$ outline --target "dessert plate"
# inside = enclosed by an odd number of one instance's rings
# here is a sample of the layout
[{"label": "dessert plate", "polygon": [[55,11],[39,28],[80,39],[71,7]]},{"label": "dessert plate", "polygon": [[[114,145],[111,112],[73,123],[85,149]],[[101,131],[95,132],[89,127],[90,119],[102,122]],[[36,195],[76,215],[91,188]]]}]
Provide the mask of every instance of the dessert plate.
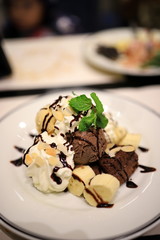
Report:
[{"label": "dessert plate", "polygon": [[[17,167],[9,162],[22,156],[23,155],[14,148],[15,145],[26,149],[32,144],[33,140],[29,134],[35,133],[35,116],[37,111],[42,107],[48,103],[52,103],[59,95],[66,95],[72,92],[62,92],[52,93],[36,98],[30,102],[14,110],[1,119],[0,130],[1,161],[0,162],[0,190],[1,194],[0,203],[1,222],[3,226],[12,232],[28,239],[42,239],[46,240],[57,239],[76,239],[74,240],[83,239],[132,239],[142,234],[158,224],[159,212],[160,193],[158,189],[160,178],[159,170],[160,170],[159,158],[160,152],[158,144],[160,133],[160,119],[159,115],[144,106],[125,98],[107,92],[97,91],[97,94],[103,103],[105,110],[112,112],[114,118],[118,121],[119,125],[126,127],[130,132],[142,134],[142,139],[141,146],[148,148],[149,152],[139,152],[139,163],[148,166],[157,168],[155,172],[145,173],[141,173],[139,167],[132,176],[132,180],[139,186],[135,189],[127,188],[125,184],[121,186],[114,200],[114,206],[111,208],[97,208],[89,206],[83,198],[74,196],[68,192],[49,194],[44,194],[35,189],[25,174],[26,166],[21,166]],[[91,91],[87,90],[77,90],[77,94],[85,94],[89,95]]]},{"label": "dessert plate", "polygon": [[[148,76],[155,76],[160,75],[160,68],[157,68],[149,67],[145,69],[140,68],[136,67],[130,67],[124,66],[117,61],[113,60],[110,60],[110,59],[99,54],[98,54],[96,50],[99,45],[110,46],[119,45],[123,45],[128,42],[134,39],[135,39],[135,35],[131,28],[119,28],[118,29],[114,29],[102,31],[100,31],[94,34],[89,35],[86,39],[83,46],[83,55],[85,60],[95,67],[104,70],[113,72],[127,75]],[[153,30],[153,35],[157,41],[160,41],[160,31],[158,30]],[[145,30],[140,28],[138,28],[138,33],[139,31],[140,38],[144,39],[145,37]]]}]

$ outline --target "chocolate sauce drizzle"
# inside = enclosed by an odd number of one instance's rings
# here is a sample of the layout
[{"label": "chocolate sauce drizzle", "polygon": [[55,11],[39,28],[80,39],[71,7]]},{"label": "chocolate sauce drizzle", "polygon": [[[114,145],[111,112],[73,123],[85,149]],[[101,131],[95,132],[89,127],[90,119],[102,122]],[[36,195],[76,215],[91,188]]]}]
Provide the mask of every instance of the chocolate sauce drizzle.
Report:
[{"label": "chocolate sauce drizzle", "polygon": [[[59,98],[55,100],[55,102],[50,105],[49,108],[53,108],[54,110],[58,105],[59,107],[61,106],[57,104],[62,100],[63,96],[58,96],[60,97]],[[63,97],[67,98],[67,96],[65,96]]]},{"label": "chocolate sauce drizzle", "polygon": [[144,173],[152,172],[156,171],[156,168],[152,167],[150,167],[139,164],[138,167],[143,168],[141,169],[144,169],[139,172]]},{"label": "chocolate sauce drizzle", "polygon": [[14,165],[17,166],[17,167],[22,165],[23,163],[23,158],[21,156],[20,158],[13,160],[9,161]]},{"label": "chocolate sauce drizzle", "polygon": [[[20,158],[13,160],[9,161],[14,165],[17,166],[17,167],[22,165],[23,163],[23,157],[20,157]],[[25,149],[21,147],[15,145],[14,147],[18,152],[23,153],[25,152]]]},{"label": "chocolate sauce drizzle", "polygon": [[[59,167],[55,166],[57,167],[54,167],[54,168],[50,177],[51,177],[53,181],[54,181],[58,184],[61,184],[62,183],[62,179],[58,176],[57,177],[56,172],[61,168]],[[71,166],[67,163],[66,159],[66,155],[61,151],[59,155],[59,158],[61,162],[63,165],[63,167],[69,167],[67,168],[71,169],[71,172],[73,170]]]},{"label": "chocolate sauce drizzle", "polygon": [[53,115],[51,115],[48,119],[45,126],[45,130],[46,130],[50,122],[53,117]]},{"label": "chocolate sauce drizzle", "polygon": [[[88,112],[88,109],[87,111],[78,113],[77,115],[73,114],[72,113],[72,117],[75,117],[71,120],[70,124],[70,127],[72,127],[73,123],[79,121],[80,118],[86,116]],[[75,130],[76,130],[76,129],[75,128]]]},{"label": "chocolate sauce drizzle", "polygon": [[49,113],[47,113],[44,118],[42,124],[41,132],[45,131],[46,129],[46,125],[45,125],[47,117],[49,116]]},{"label": "chocolate sauce drizzle", "polygon": [[133,182],[134,181],[129,180],[126,182],[126,186],[129,188],[137,188],[139,186]]},{"label": "chocolate sauce drizzle", "polygon": [[150,149],[140,146],[137,148],[143,152],[148,152],[149,150]]},{"label": "chocolate sauce drizzle", "polygon": [[63,167],[67,167],[72,170],[73,170],[71,166],[67,163],[66,159],[66,155],[61,151],[59,154],[59,158],[61,162],[63,165]]},{"label": "chocolate sauce drizzle", "polygon": [[23,153],[25,152],[25,149],[21,147],[15,145],[14,147],[18,152]]},{"label": "chocolate sauce drizzle", "polygon": [[55,181],[59,186],[62,182],[62,179],[55,174],[54,169],[53,170],[53,171],[50,177],[51,177],[53,181]]},{"label": "chocolate sauce drizzle", "polygon": [[55,144],[54,142],[49,145],[53,148],[57,148],[56,142]]},{"label": "chocolate sauce drizzle", "polygon": [[111,208],[115,205],[114,204],[110,204],[106,202],[107,203],[104,202],[102,203],[97,204],[97,208]]},{"label": "chocolate sauce drizzle", "polygon": [[72,177],[82,183],[83,183],[84,187],[85,185],[85,184],[82,179],[77,176],[77,175],[73,173],[72,176]]},{"label": "chocolate sauce drizzle", "polygon": [[31,138],[35,138],[37,135],[38,134],[34,134],[30,133],[29,135]]},{"label": "chocolate sauce drizzle", "polygon": [[70,122],[70,127],[72,127],[73,123],[79,121],[79,119],[82,118],[80,117],[84,115],[81,113],[80,113],[76,115],[72,114],[73,118],[74,117]]},{"label": "chocolate sauce drizzle", "polygon": [[101,198],[99,194],[98,195],[96,191],[93,192],[96,194],[93,194],[90,190],[86,188],[85,191],[93,197],[97,204],[97,206],[95,207],[100,208],[110,208],[114,206],[114,204],[109,204],[108,202],[104,202],[102,198]]},{"label": "chocolate sauce drizzle", "polygon": [[[46,115],[44,117],[42,124],[41,132],[46,131],[47,128],[50,122],[53,117],[54,116],[49,114],[51,113],[46,113]],[[41,108],[41,110],[47,110],[47,108]]]}]

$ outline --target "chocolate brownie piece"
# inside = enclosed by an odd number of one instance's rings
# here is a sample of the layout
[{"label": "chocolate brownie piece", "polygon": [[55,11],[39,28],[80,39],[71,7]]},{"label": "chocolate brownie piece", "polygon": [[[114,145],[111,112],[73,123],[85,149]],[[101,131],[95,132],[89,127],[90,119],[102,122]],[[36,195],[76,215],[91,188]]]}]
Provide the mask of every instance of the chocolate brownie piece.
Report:
[{"label": "chocolate brownie piece", "polygon": [[116,152],[114,157],[110,157],[109,155],[105,153],[99,161],[99,164],[103,172],[106,173],[110,174],[116,177],[120,182],[120,184],[122,184],[127,181],[128,181],[130,177],[134,172],[138,166],[138,155],[134,152],[136,151],[130,152],[125,152],[121,150],[117,151],[119,152]]}]

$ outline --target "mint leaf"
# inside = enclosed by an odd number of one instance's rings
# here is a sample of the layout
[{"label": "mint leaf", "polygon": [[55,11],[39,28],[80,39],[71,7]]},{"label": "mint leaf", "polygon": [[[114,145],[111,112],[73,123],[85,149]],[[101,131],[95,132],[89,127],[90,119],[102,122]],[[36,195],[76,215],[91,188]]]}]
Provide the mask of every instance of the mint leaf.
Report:
[{"label": "mint leaf", "polygon": [[69,104],[74,110],[79,111],[86,111],[90,109],[92,105],[92,103],[91,99],[86,97],[86,95],[82,94],[84,95],[81,95],[71,99],[69,102]]},{"label": "mint leaf", "polygon": [[96,122],[96,114],[92,109],[92,111],[89,116],[86,116],[82,118],[79,124],[79,130],[82,131],[87,131],[92,125],[92,124]]},{"label": "mint leaf", "polygon": [[100,128],[105,128],[106,127],[108,123],[108,119],[106,118],[104,114],[100,113],[102,114],[97,114],[96,122],[96,126]]},{"label": "mint leaf", "polygon": [[102,113],[104,110],[103,106],[101,102],[96,94],[96,92],[95,94],[94,92],[90,94],[96,105],[97,114],[98,113]]},{"label": "mint leaf", "polygon": [[[93,92],[90,94],[91,98],[89,98],[85,95],[84,94],[73,98],[69,101],[69,104],[78,115],[79,112],[83,112],[82,113],[86,111],[91,110],[89,115],[82,117],[82,118],[78,126],[80,131],[86,131],[92,126],[96,128],[105,128],[108,122],[108,120],[103,113],[104,109],[102,104],[96,93]],[[92,105],[92,100],[94,101],[95,105],[93,103]]]}]

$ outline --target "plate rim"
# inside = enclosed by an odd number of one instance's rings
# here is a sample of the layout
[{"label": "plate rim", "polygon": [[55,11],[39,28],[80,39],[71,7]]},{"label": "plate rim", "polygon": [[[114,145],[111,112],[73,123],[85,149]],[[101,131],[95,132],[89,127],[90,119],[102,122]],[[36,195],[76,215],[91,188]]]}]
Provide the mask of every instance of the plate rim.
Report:
[{"label": "plate rim", "polygon": [[[143,233],[157,225],[158,225],[160,218],[160,214],[156,214],[158,215],[145,224],[141,225],[140,227],[121,235],[110,238],[108,239],[129,239],[135,235],[135,236],[139,236]],[[3,222],[2,226],[3,226],[10,230],[15,230],[16,234],[19,234],[26,237],[26,235],[31,237],[34,239],[39,239],[50,240],[55,238],[46,237],[40,236],[42,235],[35,234],[31,232],[31,233],[11,222],[1,214],[0,213],[0,218]],[[113,96],[132,103],[141,107],[145,109],[159,118],[160,118],[160,114],[153,109],[142,103],[129,97],[123,96],[116,93],[113,93],[109,91],[111,90],[98,90],[86,88],[80,88],[82,89],[77,89],[78,92],[83,91],[94,91],[103,93],[106,91],[110,94],[109,95]],[[53,93],[57,94],[59,92],[66,93],[64,92],[69,92],[69,90],[59,90],[53,91],[53,90],[43,94],[39,95],[32,99],[28,100],[25,102],[14,108],[10,111],[8,112],[0,118],[0,123],[15,112],[22,108],[24,108],[28,105],[32,103],[34,100],[34,102],[38,101],[41,97],[45,97],[52,94]],[[107,239],[109,238],[104,238]]]},{"label": "plate rim", "polygon": [[[151,220],[145,224],[138,228],[132,231],[130,231],[125,234],[118,235],[114,237],[108,238],[106,236],[105,240],[127,240],[132,239],[139,236],[144,233],[150,229],[151,229],[156,226],[160,223],[160,214],[156,214],[158,215]],[[22,228],[11,222],[7,219],[1,214],[0,213],[0,217],[3,222],[2,226],[6,227],[9,230],[14,230],[14,232],[18,235],[25,237],[32,237],[29,239],[44,240],[57,240],[57,238],[51,237],[53,238],[47,237],[43,237],[42,235],[36,234],[33,233],[29,231],[24,231],[26,230]],[[59,238],[59,240],[65,240],[63,237],[63,239]],[[99,238],[99,240],[103,240],[101,239],[103,238]],[[103,239],[104,240],[104,237]]]}]

